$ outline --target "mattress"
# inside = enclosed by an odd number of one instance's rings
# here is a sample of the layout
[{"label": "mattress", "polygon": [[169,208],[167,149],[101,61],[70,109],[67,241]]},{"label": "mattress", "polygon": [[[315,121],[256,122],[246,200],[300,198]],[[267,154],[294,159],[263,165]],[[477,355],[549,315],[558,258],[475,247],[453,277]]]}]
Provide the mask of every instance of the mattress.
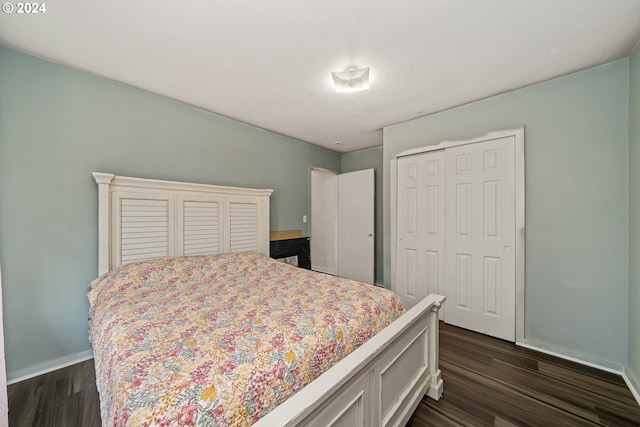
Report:
[{"label": "mattress", "polygon": [[129,264],[108,273],[93,281],[89,292],[90,310],[90,337],[94,351],[97,387],[100,395],[103,426],[239,426],[250,425],[323,373],[401,315],[405,310],[398,296],[386,289],[290,266],[257,253],[241,253],[188,257],[166,258]]}]

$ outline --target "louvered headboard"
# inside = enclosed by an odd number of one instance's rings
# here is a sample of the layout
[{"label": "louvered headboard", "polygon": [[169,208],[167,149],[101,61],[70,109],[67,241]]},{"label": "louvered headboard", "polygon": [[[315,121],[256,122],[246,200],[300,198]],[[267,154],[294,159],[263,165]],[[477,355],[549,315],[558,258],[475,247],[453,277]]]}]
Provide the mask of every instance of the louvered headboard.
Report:
[{"label": "louvered headboard", "polygon": [[116,176],[112,174],[93,172],[93,176],[99,188],[99,256],[98,271],[99,275],[123,264],[136,261],[161,257],[249,251],[256,251],[269,255],[269,198],[273,189],[253,189]]}]

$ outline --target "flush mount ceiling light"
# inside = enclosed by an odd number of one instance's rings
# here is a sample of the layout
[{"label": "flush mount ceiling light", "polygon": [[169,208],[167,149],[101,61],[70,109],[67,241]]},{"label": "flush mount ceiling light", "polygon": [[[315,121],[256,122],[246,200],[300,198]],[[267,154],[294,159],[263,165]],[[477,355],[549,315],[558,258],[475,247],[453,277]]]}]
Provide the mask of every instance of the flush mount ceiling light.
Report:
[{"label": "flush mount ceiling light", "polygon": [[369,73],[370,69],[369,67],[361,68],[356,68],[352,67],[342,71],[331,72],[335,89],[337,93],[348,92],[352,92],[366,90],[370,88],[369,79]]}]

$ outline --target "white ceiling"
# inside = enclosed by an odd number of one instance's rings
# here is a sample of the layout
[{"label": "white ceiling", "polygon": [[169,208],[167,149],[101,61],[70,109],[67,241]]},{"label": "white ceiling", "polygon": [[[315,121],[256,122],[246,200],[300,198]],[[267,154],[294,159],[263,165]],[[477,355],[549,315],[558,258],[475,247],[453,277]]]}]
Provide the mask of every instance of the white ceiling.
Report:
[{"label": "white ceiling", "polygon": [[[565,74],[628,56],[640,37],[640,1],[636,0],[257,0],[57,0],[46,3],[46,13],[37,15],[0,14],[0,44],[141,88],[232,118],[340,152],[347,152],[383,144],[381,128]],[[336,94],[332,86],[330,72],[352,66],[371,66],[371,89],[365,92]]]}]

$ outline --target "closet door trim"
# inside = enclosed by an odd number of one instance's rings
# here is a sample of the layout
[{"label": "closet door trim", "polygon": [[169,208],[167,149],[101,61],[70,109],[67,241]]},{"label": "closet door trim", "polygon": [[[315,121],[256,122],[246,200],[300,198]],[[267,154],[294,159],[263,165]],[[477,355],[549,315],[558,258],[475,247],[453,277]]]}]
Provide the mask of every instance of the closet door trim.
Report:
[{"label": "closet door trim", "polygon": [[395,291],[396,287],[397,259],[397,178],[397,162],[399,158],[436,150],[442,150],[452,147],[482,142],[488,140],[509,137],[514,137],[515,195],[515,249],[516,299],[515,303],[516,317],[516,332],[515,337],[516,343],[523,343],[525,335],[524,326],[525,307],[524,303],[525,289],[525,181],[524,138],[524,127],[494,131],[481,136],[465,140],[445,140],[438,144],[411,149],[398,153],[390,163],[390,241],[391,259],[390,270],[391,289]]}]

